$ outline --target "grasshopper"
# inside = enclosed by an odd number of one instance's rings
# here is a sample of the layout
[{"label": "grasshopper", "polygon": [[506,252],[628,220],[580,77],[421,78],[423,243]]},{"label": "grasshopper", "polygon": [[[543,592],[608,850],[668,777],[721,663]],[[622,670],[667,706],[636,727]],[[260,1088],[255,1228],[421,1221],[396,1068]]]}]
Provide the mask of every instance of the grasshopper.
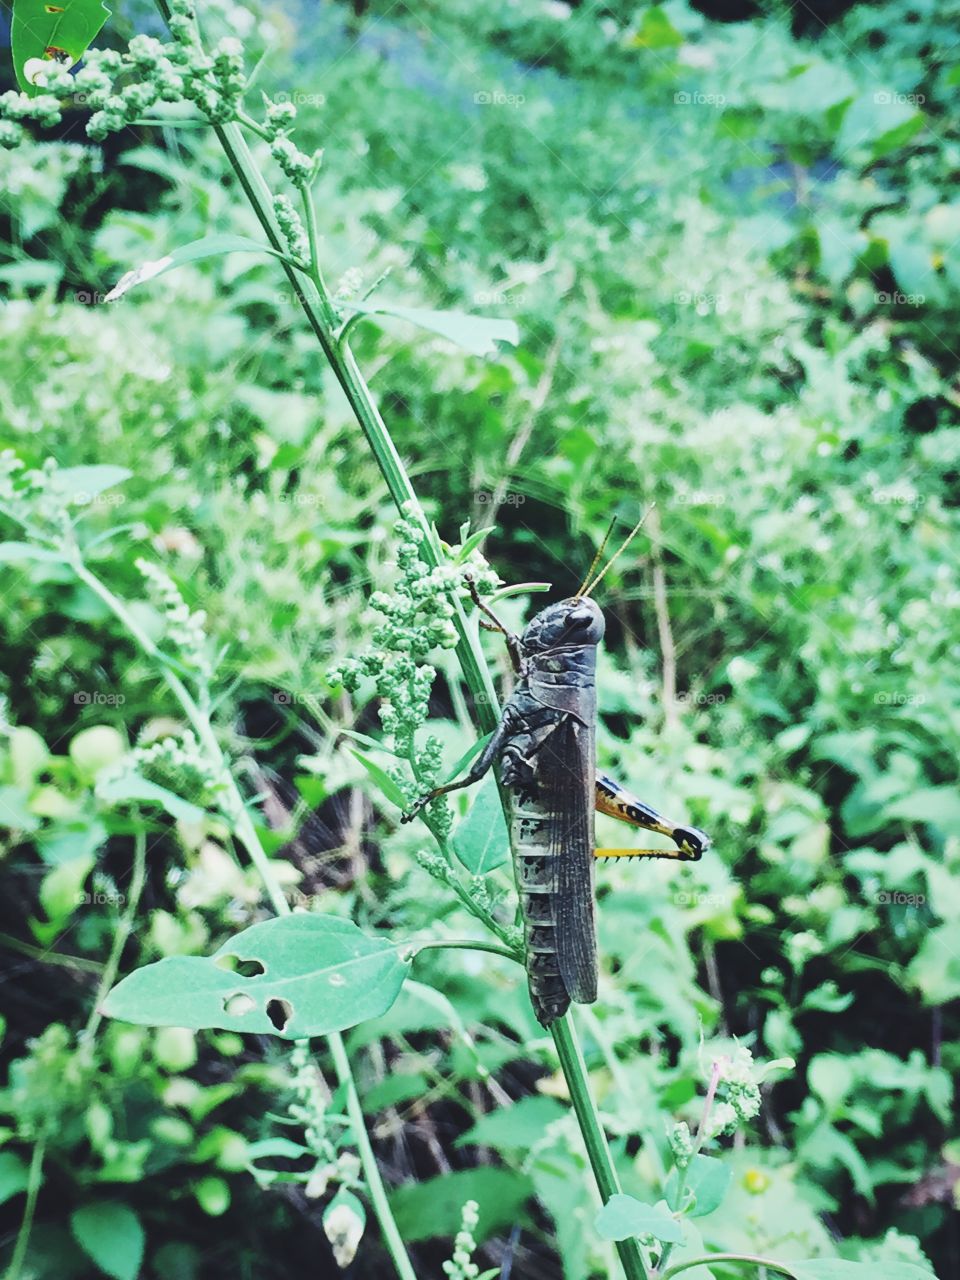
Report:
[{"label": "grasshopper", "polygon": [[[577,595],[547,606],[533,617],[519,637],[509,632],[470,586],[474,603],[486,615],[488,628],[503,633],[518,680],[493,734],[465,776],[422,795],[402,820],[407,821],[437,797],[476,782],[496,763],[507,803],[510,841],[524,927],[529,994],[538,1020],[545,1028],[566,1012],[571,1002],[592,1003],[597,997],[598,970],[595,915],[595,859],[606,857],[653,857],[697,861],[712,843],[702,831],[666,819],[607,775],[596,771],[596,654],[605,629],[604,613],[588,596],[642,525],[642,519],[601,572],[589,581],[606,545],[606,538]],[[674,840],[676,850],[595,849],[594,818],[595,809],[633,826],[664,834]]]}]

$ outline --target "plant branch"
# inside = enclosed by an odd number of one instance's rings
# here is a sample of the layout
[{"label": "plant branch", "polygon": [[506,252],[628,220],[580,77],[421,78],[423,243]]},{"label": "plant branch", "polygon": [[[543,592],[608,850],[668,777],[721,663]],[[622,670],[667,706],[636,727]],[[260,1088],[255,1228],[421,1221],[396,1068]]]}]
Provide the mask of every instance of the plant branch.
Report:
[{"label": "plant branch", "polygon": [[700,1266],[709,1266],[725,1262],[743,1263],[757,1267],[765,1268],[791,1280],[796,1280],[796,1273],[785,1263],[759,1256],[733,1253],[715,1253],[715,1254],[689,1259],[675,1265],[662,1274],[661,1280],[669,1280],[682,1273]]}]

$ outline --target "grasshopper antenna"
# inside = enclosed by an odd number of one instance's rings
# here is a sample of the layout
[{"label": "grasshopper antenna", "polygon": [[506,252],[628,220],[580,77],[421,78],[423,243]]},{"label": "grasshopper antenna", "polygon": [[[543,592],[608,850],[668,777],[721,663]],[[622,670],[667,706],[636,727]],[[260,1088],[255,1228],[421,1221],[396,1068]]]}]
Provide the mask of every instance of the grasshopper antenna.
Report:
[{"label": "grasshopper antenna", "polygon": [[582,584],[578,590],[574,598],[580,598],[588,584],[596,568],[602,557],[616,523],[616,516],[614,516],[609,525],[602,541],[595,555]]},{"label": "grasshopper antenna", "polygon": [[[585,598],[590,596],[593,591],[606,574],[610,568],[625,551],[642,527],[655,503],[651,504],[617,550],[610,558],[603,568],[589,584],[583,586],[577,594]],[[606,546],[606,538],[603,545]]]}]

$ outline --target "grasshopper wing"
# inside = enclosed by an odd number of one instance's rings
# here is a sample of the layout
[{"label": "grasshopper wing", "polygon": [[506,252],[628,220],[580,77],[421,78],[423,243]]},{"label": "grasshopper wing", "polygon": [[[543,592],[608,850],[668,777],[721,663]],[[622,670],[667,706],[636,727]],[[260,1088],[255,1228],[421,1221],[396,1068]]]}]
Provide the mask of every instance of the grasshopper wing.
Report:
[{"label": "grasshopper wing", "polygon": [[584,1004],[596,1000],[598,972],[594,898],[593,817],[594,801],[593,752],[589,729],[572,716],[566,716],[542,748],[540,764],[541,784],[550,818],[549,851],[553,875],[557,952],[559,971],[571,999]]}]

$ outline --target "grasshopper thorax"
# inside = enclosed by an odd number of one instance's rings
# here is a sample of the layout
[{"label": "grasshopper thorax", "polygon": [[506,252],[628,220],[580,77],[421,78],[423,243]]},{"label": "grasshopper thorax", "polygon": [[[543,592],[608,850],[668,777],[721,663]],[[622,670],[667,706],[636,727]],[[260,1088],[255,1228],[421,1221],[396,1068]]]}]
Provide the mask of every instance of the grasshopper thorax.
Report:
[{"label": "grasshopper thorax", "polygon": [[604,635],[605,625],[603,613],[592,599],[577,596],[565,599],[546,607],[533,617],[521,635],[521,646],[527,654],[534,655],[558,648],[597,646]]}]

